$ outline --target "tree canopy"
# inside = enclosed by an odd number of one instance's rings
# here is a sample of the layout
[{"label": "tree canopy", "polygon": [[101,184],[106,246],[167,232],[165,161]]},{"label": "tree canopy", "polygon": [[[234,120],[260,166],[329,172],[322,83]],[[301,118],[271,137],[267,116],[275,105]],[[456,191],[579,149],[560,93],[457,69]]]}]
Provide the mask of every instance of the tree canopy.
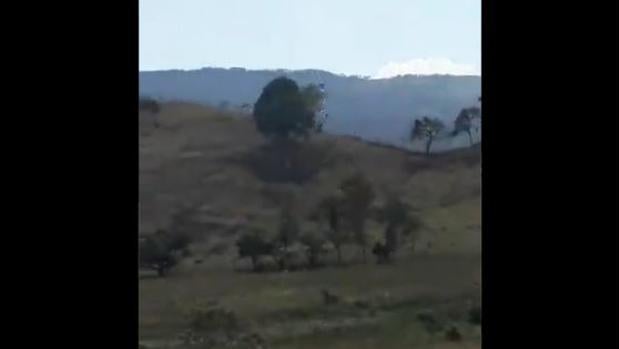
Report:
[{"label": "tree canopy", "polygon": [[280,77],[273,80],[265,86],[262,92],[254,106],[253,115],[257,128],[265,137],[273,139],[287,139],[297,136],[307,136],[311,130],[315,127],[315,113],[313,109],[313,98],[307,99],[304,94],[312,95],[310,92],[302,93],[296,83],[292,80],[285,77]]}]

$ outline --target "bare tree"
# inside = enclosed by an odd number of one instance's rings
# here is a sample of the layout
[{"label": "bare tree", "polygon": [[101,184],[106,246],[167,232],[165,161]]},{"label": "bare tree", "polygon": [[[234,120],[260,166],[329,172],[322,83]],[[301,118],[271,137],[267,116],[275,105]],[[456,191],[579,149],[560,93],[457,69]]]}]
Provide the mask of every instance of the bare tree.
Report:
[{"label": "bare tree", "polygon": [[432,118],[425,116],[420,119],[415,119],[414,124],[412,128],[410,137],[411,141],[422,138],[426,140],[426,145],[425,149],[426,155],[430,155],[430,149],[433,141],[436,137],[445,127],[444,123],[440,119],[436,118]]},{"label": "bare tree", "polygon": [[469,137],[470,145],[473,145],[473,141],[471,133],[471,129],[473,126],[473,121],[481,117],[481,112],[480,108],[476,107],[470,107],[468,108],[463,108],[459,113],[457,117],[454,122],[454,130],[451,134],[452,137],[458,136],[457,135],[462,132],[466,132]]}]

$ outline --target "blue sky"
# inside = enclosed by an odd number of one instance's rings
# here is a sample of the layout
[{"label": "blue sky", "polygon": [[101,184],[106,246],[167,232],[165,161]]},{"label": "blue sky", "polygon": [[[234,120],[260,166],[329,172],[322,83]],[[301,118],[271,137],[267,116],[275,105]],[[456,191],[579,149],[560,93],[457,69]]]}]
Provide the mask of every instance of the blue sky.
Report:
[{"label": "blue sky", "polygon": [[243,67],[249,69],[296,69],[317,68],[341,74],[386,77],[407,73],[416,74],[442,73],[479,75],[481,64],[481,0],[140,0],[140,70],[181,69],[197,69],[203,67]]}]

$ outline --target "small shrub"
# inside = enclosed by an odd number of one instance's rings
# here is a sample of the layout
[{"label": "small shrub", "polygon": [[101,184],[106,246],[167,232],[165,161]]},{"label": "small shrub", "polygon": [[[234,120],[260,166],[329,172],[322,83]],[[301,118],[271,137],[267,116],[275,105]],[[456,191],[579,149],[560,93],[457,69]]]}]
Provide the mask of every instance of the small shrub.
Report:
[{"label": "small shrub", "polygon": [[243,330],[241,323],[234,312],[212,305],[205,308],[193,309],[189,315],[189,329],[196,333],[214,336],[219,335],[224,335],[227,337],[235,336]]},{"label": "small shrub", "polygon": [[453,326],[447,330],[445,334],[445,338],[449,341],[455,342],[460,341],[462,340],[462,336],[460,332],[457,327]]},{"label": "small shrub", "polygon": [[238,250],[239,257],[244,258],[249,257],[252,262],[253,271],[260,271],[261,265],[257,262],[261,256],[273,254],[274,246],[263,237],[264,232],[254,231],[243,235],[238,239],[236,243]]},{"label": "small shrub", "polygon": [[187,255],[188,245],[190,241],[188,237],[178,234],[171,234],[165,231],[160,230],[140,242],[139,249],[139,259],[140,267],[150,269],[156,270],[159,276],[164,276],[166,272],[177,264],[180,258]]},{"label": "small shrub", "polygon": [[422,323],[426,330],[427,331],[432,334],[442,330],[443,328],[442,324],[440,323],[432,313],[428,312],[423,312],[425,313],[420,313],[417,315],[417,319]]},{"label": "small shrub", "polygon": [[323,298],[323,304],[326,305],[331,305],[338,304],[340,301],[340,297],[328,291],[323,289],[321,291]]},{"label": "small shrub", "polygon": [[266,341],[265,340],[260,334],[256,333],[251,333],[241,338],[241,343],[245,345],[243,348],[254,349],[263,349],[267,347]]},{"label": "small shrub", "polygon": [[368,309],[371,307],[371,303],[369,301],[363,300],[355,300],[353,303],[354,306],[360,309]]},{"label": "small shrub", "polygon": [[320,257],[326,253],[326,249],[324,247],[327,242],[325,238],[319,234],[312,233],[306,232],[300,238],[300,242],[302,243],[306,250],[305,249],[309,268],[315,268],[320,266]]},{"label": "small shrub", "polygon": [[160,103],[155,100],[155,99],[148,97],[141,97],[139,101],[139,110],[142,111],[148,111],[154,114],[158,113],[161,109]]}]

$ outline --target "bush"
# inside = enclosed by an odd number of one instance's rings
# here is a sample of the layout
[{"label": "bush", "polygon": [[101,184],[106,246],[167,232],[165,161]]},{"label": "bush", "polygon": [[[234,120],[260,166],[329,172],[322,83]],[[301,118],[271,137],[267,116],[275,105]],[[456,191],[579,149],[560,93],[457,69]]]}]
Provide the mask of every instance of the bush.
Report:
[{"label": "bush", "polygon": [[326,305],[332,305],[340,303],[340,297],[332,293],[327,290],[323,289],[321,292],[323,300],[323,304]]},{"label": "bush", "polygon": [[148,111],[154,114],[158,113],[161,109],[160,103],[155,100],[155,99],[148,97],[141,97],[139,101],[139,110],[142,111]]},{"label": "bush", "polygon": [[160,230],[145,239],[139,246],[139,261],[140,267],[150,269],[156,270],[160,277],[164,276],[167,271],[176,265],[178,261],[181,257],[186,256],[189,252],[187,248],[190,242],[189,237],[178,234],[171,234],[164,231]]},{"label": "bush", "polygon": [[320,266],[320,258],[326,251],[324,246],[327,242],[325,238],[318,234],[307,232],[300,237],[300,241],[306,249],[306,254],[308,262],[310,268],[314,268]]},{"label": "bush", "polygon": [[197,333],[203,333],[210,334],[220,332],[224,334],[234,334],[238,332],[242,329],[240,322],[236,315],[231,311],[221,308],[208,306],[210,307],[204,308],[193,309],[189,315],[189,325],[190,329]]},{"label": "bush", "polygon": [[433,314],[429,312],[418,313],[417,318],[424,326],[426,330],[430,333],[435,333],[442,330],[443,328],[442,324],[441,324]]},{"label": "bush", "polygon": [[223,347],[245,341],[247,327],[237,316],[234,312],[225,309],[214,304],[210,303],[205,306],[196,307],[189,312],[188,317],[188,328],[182,335],[183,342],[187,345],[192,345],[197,344],[207,348]]},{"label": "bush", "polygon": [[449,341],[455,342],[460,341],[462,340],[462,336],[460,332],[457,327],[453,326],[447,330],[445,334],[445,338]]},{"label": "bush", "polygon": [[244,258],[249,257],[252,262],[253,271],[259,271],[259,266],[258,261],[261,256],[266,255],[271,255],[274,250],[274,246],[263,237],[263,232],[255,231],[242,235],[236,243],[238,250],[239,258]]}]

